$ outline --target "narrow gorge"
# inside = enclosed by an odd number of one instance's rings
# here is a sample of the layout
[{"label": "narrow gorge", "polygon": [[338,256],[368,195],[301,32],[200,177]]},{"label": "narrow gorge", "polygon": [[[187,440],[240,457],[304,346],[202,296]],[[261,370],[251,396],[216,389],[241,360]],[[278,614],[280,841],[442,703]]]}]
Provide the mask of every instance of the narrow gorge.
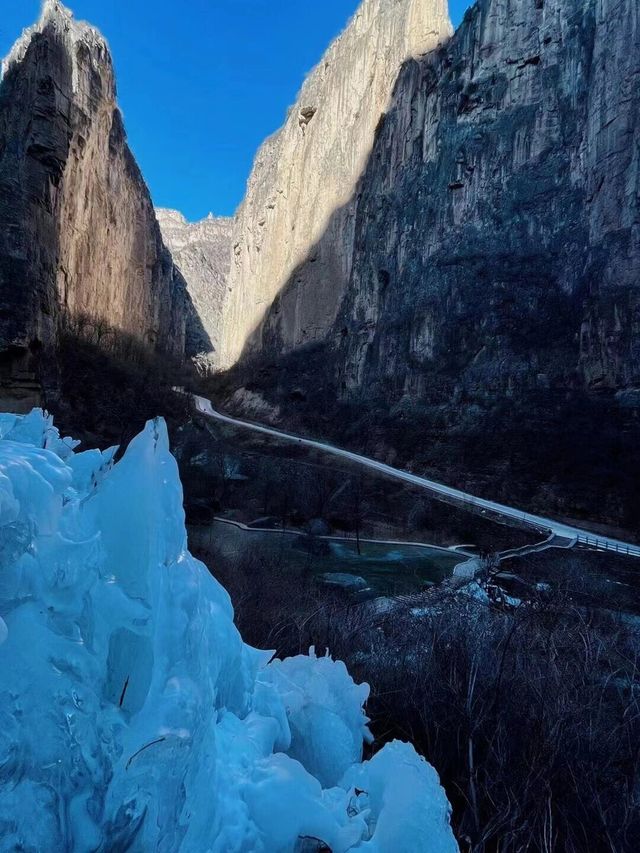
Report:
[{"label": "narrow gorge", "polygon": [[[640,0],[451,0],[452,27],[446,0],[346,0],[163,4],[75,1],[113,41],[55,0],[42,0],[39,20],[23,32],[2,64],[0,87],[0,851],[126,853],[610,853],[640,846]],[[289,84],[315,61],[280,128],[257,147],[293,96]],[[26,0],[2,12],[7,32],[19,33]]]},{"label": "narrow gorge", "polygon": [[156,210],[126,142],[108,46],[93,28],[76,22],[56,0],[47,0],[40,22],[23,35],[5,62],[0,101],[0,342],[2,399],[23,410],[42,399],[42,386],[55,387],[55,359],[47,358],[62,327],[72,321],[128,338],[179,361],[194,362],[208,392],[240,413],[261,413],[288,425],[427,472],[455,485],[503,498],[512,492],[533,511],[550,505],[559,515],[600,518],[629,529],[639,522],[636,464],[611,467],[610,460],[628,456],[637,439],[640,407],[640,98],[640,30],[635,2],[478,0],[453,33],[445,2],[366,0],[308,77],[282,127],[260,147],[237,215],[189,224],[179,211]]}]

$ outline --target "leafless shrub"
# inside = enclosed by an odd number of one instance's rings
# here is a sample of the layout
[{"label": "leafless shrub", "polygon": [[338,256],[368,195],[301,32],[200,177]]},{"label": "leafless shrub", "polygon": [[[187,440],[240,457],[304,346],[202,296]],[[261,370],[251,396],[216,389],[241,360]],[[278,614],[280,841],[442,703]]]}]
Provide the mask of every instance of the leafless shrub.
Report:
[{"label": "leafless shrub", "polygon": [[242,632],[252,644],[276,649],[281,656],[305,652],[311,644],[345,660],[356,678],[370,682],[372,693],[368,708],[378,746],[393,736],[412,741],[437,769],[454,808],[453,823],[462,850],[474,853],[537,851],[541,853],[597,853],[640,849],[640,635],[634,624],[606,613],[577,606],[566,590],[544,591],[525,603],[507,608],[491,607],[460,594],[426,594],[422,606],[393,604],[387,611],[370,603],[355,604],[344,594],[322,588],[303,575],[283,574],[276,560],[267,565],[256,555],[224,570],[223,582],[230,588]]},{"label": "leafless shrub", "polygon": [[409,736],[439,770],[455,808],[455,824],[460,839],[471,851],[617,851],[637,849],[640,818],[638,796],[640,737],[638,658],[638,637],[618,620],[604,615],[591,614],[557,599],[552,602],[523,605],[507,613],[454,600],[415,621],[415,630],[409,634],[406,621],[388,626],[379,645],[371,675],[376,688],[372,703],[379,733]]}]

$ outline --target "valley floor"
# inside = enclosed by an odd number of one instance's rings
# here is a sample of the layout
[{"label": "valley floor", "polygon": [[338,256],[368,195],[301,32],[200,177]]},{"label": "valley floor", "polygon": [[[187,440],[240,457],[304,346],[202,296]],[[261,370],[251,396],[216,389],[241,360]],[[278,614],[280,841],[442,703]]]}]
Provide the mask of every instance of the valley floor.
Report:
[{"label": "valley floor", "polygon": [[291,435],[273,428],[237,419],[216,411],[209,400],[197,395],[194,399],[198,411],[207,416],[223,422],[290,441],[296,445],[314,448],[359,464],[393,478],[400,479],[421,487],[439,496],[453,500],[475,511],[506,518],[539,530],[545,530],[559,538],[599,550],[611,551],[629,556],[640,557],[640,545],[597,534],[590,531],[469,494],[462,491],[346,450],[321,442],[299,436]]}]

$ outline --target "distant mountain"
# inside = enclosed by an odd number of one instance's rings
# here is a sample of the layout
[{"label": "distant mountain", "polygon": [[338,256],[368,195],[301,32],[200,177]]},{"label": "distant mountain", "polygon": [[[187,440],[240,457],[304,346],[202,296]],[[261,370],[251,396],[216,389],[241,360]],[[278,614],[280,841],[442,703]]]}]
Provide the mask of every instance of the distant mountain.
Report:
[{"label": "distant mountain", "polygon": [[200,328],[204,333],[187,340],[188,349],[204,367],[213,362],[219,349],[221,335],[221,317],[231,259],[231,240],[233,220],[229,218],[210,216],[198,222],[191,223],[178,211],[157,208],[156,214],[166,246],[170,249],[175,263],[185,280],[187,288],[201,322]]}]

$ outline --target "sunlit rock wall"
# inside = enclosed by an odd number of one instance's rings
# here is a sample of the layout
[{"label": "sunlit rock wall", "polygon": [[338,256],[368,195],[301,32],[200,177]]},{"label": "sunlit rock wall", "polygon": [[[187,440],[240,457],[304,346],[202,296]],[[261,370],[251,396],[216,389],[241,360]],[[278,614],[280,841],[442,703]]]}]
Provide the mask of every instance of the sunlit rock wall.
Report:
[{"label": "sunlit rock wall", "polygon": [[268,347],[281,352],[325,336],[332,324],[350,276],[354,243],[356,184],[366,166],[378,124],[389,105],[393,87],[403,62],[433,48],[452,33],[445,0],[365,0],[341,36],[334,42],[307,79],[281,130],[268,139],[258,152],[248,184],[246,197],[235,223],[228,297],[223,314],[223,337],[219,363],[223,368],[234,363],[243,351]]}]

